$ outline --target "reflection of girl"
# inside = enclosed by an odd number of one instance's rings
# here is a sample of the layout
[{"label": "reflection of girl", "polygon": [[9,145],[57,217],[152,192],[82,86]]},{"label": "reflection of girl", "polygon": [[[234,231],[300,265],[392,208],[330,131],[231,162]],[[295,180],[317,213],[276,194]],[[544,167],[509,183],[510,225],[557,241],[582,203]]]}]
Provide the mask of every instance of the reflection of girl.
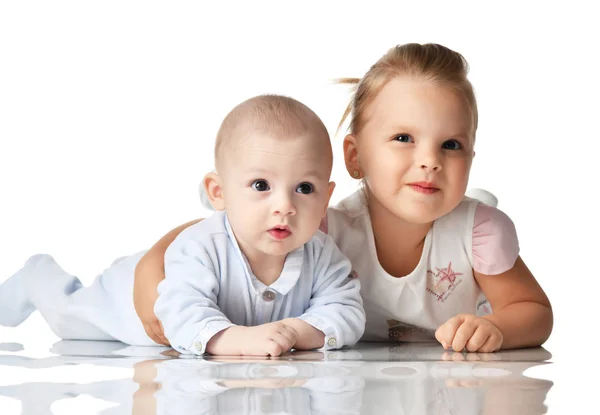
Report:
[{"label": "reflection of girl", "polygon": [[[59,356],[42,359],[31,359],[19,356],[0,356],[0,366],[5,365],[35,368],[91,363],[95,366],[133,367],[133,379],[120,379],[86,384],[64,383],[28,383],[0,387],[0,395],[22,400],[24,415],[48,412],[55,401],[84,394],[120,405],[104,410],[102,414],[160,414],[279,413],[400,414],[404,413],[517,414],[545,414],[544,400],[553,382],[523,376],[524,370],[545,363],[512,361],[546,359],[550,356],[546,351],[530,349],[488,354],[440,352],[440,347],[427,347],[419,355],[418,347],[361,347],[346,351],[296,353],[281,360],[233,360],[171,359],[159,353],[149,360],[134,356],[149,348],[130,347],[111,351],[107,349],[93,350],[93,343],[75,350],[65,341],[53,350],[72,354],[79,352],[80,356]],[[425,361],[397,361],[403,358]],[[114,358],[96,356],[113,354]]]}]

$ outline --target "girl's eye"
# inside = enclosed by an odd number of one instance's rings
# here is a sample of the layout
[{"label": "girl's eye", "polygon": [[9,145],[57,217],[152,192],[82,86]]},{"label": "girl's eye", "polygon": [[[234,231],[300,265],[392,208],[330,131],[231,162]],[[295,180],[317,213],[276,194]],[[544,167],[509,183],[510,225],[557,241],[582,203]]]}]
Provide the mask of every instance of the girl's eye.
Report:
[{"label": "girl's eye", "polygon": [[462,148],[462,146],[458,141],[454,140],[447,140],[449,141],[445,141],[442,145],[442,148],[445,149],[454,150],[458,150]]},{"label": "girl's eye", "polygon": [[264,180],[260,179],[259,180],[255,180],[251,185],[252,188],[257,191],[262,192],[270,190],[269,184]]},{"label": "girl's eye", "polygon": [[401,134],[396,136],[393,138],[397,141],[405,143],[409,143],[413,141],[411,137],[407,134]]},{"label": "girl's eye", "polygon": [[309,194],[313,192],[314,191],[313,186],[312,184],[305,182],[300,184],[299,184],[295,191],[298,193],[305,194]]}]

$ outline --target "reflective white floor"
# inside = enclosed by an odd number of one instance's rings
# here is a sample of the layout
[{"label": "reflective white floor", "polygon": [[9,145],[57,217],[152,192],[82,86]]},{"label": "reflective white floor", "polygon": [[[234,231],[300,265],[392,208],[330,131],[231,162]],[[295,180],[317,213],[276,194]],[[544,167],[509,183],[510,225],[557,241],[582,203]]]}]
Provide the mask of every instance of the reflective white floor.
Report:
[{"label": "reflective white floor", "polygon": [[300,352],[276,359],[221,359],[179,358],[168,348],[149,348],[131,347],[115,342],[54,341],[47,343],[47,353],[41,353],[48,338],[46,333],[39,342],[31,343],[31,353],[18,341],[0,343],[0,414],[119,414],[447,414],[541,414],[549,412],[545,402],[554,382],[525,374],[534,368],[551,365],[552,355],[544,348],[509,351],[492,354],[447,353],[438,344],[398,344],[363,343],[353,349],[333,352]]}]

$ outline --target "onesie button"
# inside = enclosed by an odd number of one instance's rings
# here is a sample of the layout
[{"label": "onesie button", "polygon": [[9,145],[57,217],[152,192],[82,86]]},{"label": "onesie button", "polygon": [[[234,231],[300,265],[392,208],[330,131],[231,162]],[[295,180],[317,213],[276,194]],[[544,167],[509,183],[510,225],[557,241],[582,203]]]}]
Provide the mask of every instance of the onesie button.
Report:
[{"label": "onesie button", "polygon": [[198,352],[202,352],[203,350],[202,343],[200,341],[196,341],[194,344],[194,346]]},{"label": "onesie button", "polygon": [[331,347],[335,347],[337,342],[336,343],[336,339],[332,337],[333,338],[330,338],[327,342],[328,346]]},{"label": "onesie button", "polygon": [[262,295],[262,299],[267,302],[270,302],[274,300],[275,298],[275,294],[273,291],[269,290],[265,290]]}]

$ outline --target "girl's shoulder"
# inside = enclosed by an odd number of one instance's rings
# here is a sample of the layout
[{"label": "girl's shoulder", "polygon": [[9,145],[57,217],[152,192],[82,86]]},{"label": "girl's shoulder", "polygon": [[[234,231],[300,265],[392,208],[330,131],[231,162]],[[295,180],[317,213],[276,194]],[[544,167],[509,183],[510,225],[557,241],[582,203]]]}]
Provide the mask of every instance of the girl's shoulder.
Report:
[{"label": "girl's shoulder", "polygon": [[364,227],[364,221],[365,215],[368,215],[368,209],[365,200],[364,191],[359,190],[342,200],[337,204],[328,208],[326,215],[322,220],[320,230],[334,237],[345,230],[349,230]]},{"label": "girl's shoulder", "polygon": [[366,197],[363,190],[360,189],[343,199],[335,205],[328,208],[327,214],[330,214],[352,218],[363,215],[368,212],[368,209],[366,201]]},{"label": "girl's shoulder", "polygon": [[495,207],[465,196],[456,208],[444,216],[435,221],[434,227],[437,235],[438,242],[447,243],[458,235],[464,237],[465,248],[470,252],[472,266],[475,271],[487,275],[497,275],[509,270],[514,264],[519,254],[519,244],[516,230],[513,222],[507,214]]},{"label": "girl's shoulder", "polygon": [[500,274],[512,268],[519,254],[519,243],[515,226],[513,222],[507,214],[495,207],[487,205],[483,203],[478,203],[474,214],[472,238],[473,268],[480,273],[488,275],[495,275]]}]

